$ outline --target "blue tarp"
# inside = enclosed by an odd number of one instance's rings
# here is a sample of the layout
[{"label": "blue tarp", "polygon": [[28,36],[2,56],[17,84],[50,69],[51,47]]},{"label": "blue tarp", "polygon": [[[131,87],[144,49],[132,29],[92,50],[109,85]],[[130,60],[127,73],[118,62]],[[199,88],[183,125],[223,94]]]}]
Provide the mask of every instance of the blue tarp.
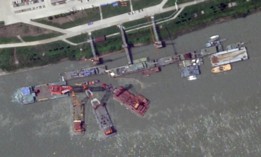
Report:
[{"label": "blue tarp", "polygon": [[182,68],[181,73],[181,77],[187,77],[191,76],[200,75],[200,70],[198,65],[193,65],[195,66],[190,66]]},{"label": "blue tarp", "polygon": [[28,87],[22,87],[21,90],[22,94],[25,95],[30,95],[30,88]]}]

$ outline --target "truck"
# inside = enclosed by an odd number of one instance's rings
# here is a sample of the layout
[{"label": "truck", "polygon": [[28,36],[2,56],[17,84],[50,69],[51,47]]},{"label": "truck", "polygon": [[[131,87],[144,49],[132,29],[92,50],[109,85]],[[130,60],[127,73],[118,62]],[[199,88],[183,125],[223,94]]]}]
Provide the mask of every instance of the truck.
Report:
[{"label": "truck", "polygon": [[149,107],[149,103],[150,103],[148,99],[141,95],[140,94],[136,95],[132,93],[128,90],[122,86],[119,87],[114,89],[113,90],[113,99],[115,100],[126,107],[128,109],[137,115],[142,117],[143,116],[144,116],[147,111]]}]

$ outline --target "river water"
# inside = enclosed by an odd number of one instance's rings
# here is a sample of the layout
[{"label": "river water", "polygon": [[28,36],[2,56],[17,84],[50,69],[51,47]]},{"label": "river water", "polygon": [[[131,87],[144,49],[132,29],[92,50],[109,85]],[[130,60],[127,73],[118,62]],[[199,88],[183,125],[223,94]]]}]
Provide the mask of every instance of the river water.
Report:
[{"label": "river water", "polygon": [[[223,156],[230,157],[259,157],[261,153],[261,80],[261,70],[260,66],[261,56],[260,52],[261,46],[261,12],[244,18],[224,23],[215,25],[181,36],[174,41],[177,52],[182,53],[193,50],[198,50],[203,47],[209,36],[218,34],[226,39],[225,44],[241,41],[246,43],[250,59],[246,61],[233,64],[231,72],[215,75],[210,73],[210,66],[209,59],[205,57],[205,64],[201,66],[202,74],[198,80],[190,82],[181,78],[178,70],[177,65],[171,65],[163,68],[161,73],[148,77],[135,74],[113,80],[107,76],[92,77],[115,85],[122,84],[132,84],[134,92],[142,93],[151,100],[150,108],[143,119],[138,117],[111,99],[108,103],[108,109],[118,133],[113,138],[104,139],[99,129],[89,104],[87,104],[86,113],[87,133],[83,136],[76,136],[71,133],[71,121],[70,98],[64,98],[23,106],[11,102],[11,96],[15,89],[24,86],[58,81],[60,72],[71,70],[88,65],[83,62],[74,62],[66,61],[34,69],[3,76],[0,77],[0,156],[7,157],[49,157],[53,156],[64,157],[106,157],[128,157],[204,157],[219,157]],[[133,49],[134,57],[148,56],[155,58],[174,54],[173,46],[169,45],[165,49],[155,50],[151,45]],[[123,52],[112,56],[106,57],[107,65],[111,67],[128,63]]]}]

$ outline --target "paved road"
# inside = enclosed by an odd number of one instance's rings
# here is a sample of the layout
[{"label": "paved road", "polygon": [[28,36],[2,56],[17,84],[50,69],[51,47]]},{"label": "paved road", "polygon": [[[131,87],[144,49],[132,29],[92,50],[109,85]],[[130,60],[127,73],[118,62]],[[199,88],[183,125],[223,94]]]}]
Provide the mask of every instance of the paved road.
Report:
[{"label": "paved road", "polygon": [[[65,35],[60,36],[44,40],[35,41],[31,42],[18,43],[6,44],[2,44],[1,43],[0,48],[8,48],[17,47],[32,46],[42,44],[44,44],[56,41],[61,40],[85,33],[86,33],[101,29],[115,25],[118,25],[127,22],[139,19],[157,14],[162,13],[176,9],[176,7],[162,8],[162,4],[163,4],[167,1],[163,1],[161,4],[143,9],[143,11],[141,12],[136,11],[133,15],[129,15],[128,13],[123,14],[109,18],[94,22],[93,25],[88,26],[86,24],[67,29],[63,31],[63,30],[56,28],[53,30],[66,33]],[[179,7],[182,11],[185,7],[189,6],[206,1],[207,0],[198,0],[194,2],[190,2],[179,5]],[[51,29],[54,27],[48,26],[44,26],[43,24],[38,25],[44,28]],[[171,20],[173,19],[168,19]]]},{"label": "paved road", "polygon": [[[10,102],[10,95],[18,87],[49,82],[58,80],[58,73],[89,65],[82,62],[63,62],[42,67],[24,72],[20,72],[0,77],[0,108],[0,155],[6,157],[56,157],[80,157],[84,156],[93,157],[146,157],[260,157],[261,151],[261,72],[260,64],[261,60],[260,48],[261,32],[257,30],[261,27],[261,12],[251,16],[212,26],[177,38],[174,42],[178,52],[185,52],[202,48],[210,35],[219,34],[226,39],[225,44],[241,41],[246,41],[250,59],[246,61],[233,64],[231,72],[215,75],[210,73],[210,66],[209,59],[205,58],[205,63],[201,68],[202,75],[195,81],[190,82],[181,78],[176,65],[171,65],[163,68],[161,73],[148,77],[143,77],[137,74],[130,75],[122,78],[112,79],[105,76],[98,77],[98,79],[117,85],[129,83],[134,84],[132,90],[143,94],[151,100],[151,106],[144,118],[139,118],[114,101],[109,99],[108,109],[118,132],[117,136],[103,140],[89,103],[86,108],[87,130],[86,135],[78,137],[71,135],[71,120],[70,99],[62,99],[22,106]],[[169,45],[163,49],[154,49],[153,45],[133,49],[134,59],[144,56],[155,58],[174,54],[173,47]],[[126,64],[127,60],[124,53],[106,57],[106,63],[110,67]],[[97,79],[96,76],[90,79]]]},{"label": "paved road", "polygon": [[[95,6],[96,7],[102,4],[105,4],[115,2],[115,0],[100,0],[98,1],[94,0],[90,0],[86,2],[86,0],[83,0],[83,2],[77,0],[75,1],[69,1],[65,4],[59,5],[51,5],[50,0],[45,0],[45,2],[40,5],[45,5],[45,8],[37,9],[20,13],[14,13],[14,11],[19,10],[20,7],[14,8],[12,7],[11,0],[7,0],[9,1],[0,1],[0,11],[1,9],[0,21],[5,21],[6,24],[11,24],[21,22],[29,21],[32,19],[36,19],[46,17],[63,13],[66,13],[72,10],[80,10],[83,8],[87,9]],[[24,6],[26,7],[22,7],[20,8],[33,8],[30,6]],[[6,13],[7,14],[2,14],[2,13]]]}]

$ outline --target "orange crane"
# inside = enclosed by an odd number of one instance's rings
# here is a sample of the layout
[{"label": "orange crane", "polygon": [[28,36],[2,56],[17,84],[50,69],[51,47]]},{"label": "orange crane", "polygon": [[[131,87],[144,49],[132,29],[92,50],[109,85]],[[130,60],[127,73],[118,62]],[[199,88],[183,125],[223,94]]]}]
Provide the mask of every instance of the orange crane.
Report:
[{"label": "orange crane", "polygon": [[84,84],[83,84],[79,86],[75,86],[59,85],[49,85],[48,87],[51,94],[52,95],[62,95],[67,94],[73,91],[76,92],[83,92],[88,89],[88,85]]}]

